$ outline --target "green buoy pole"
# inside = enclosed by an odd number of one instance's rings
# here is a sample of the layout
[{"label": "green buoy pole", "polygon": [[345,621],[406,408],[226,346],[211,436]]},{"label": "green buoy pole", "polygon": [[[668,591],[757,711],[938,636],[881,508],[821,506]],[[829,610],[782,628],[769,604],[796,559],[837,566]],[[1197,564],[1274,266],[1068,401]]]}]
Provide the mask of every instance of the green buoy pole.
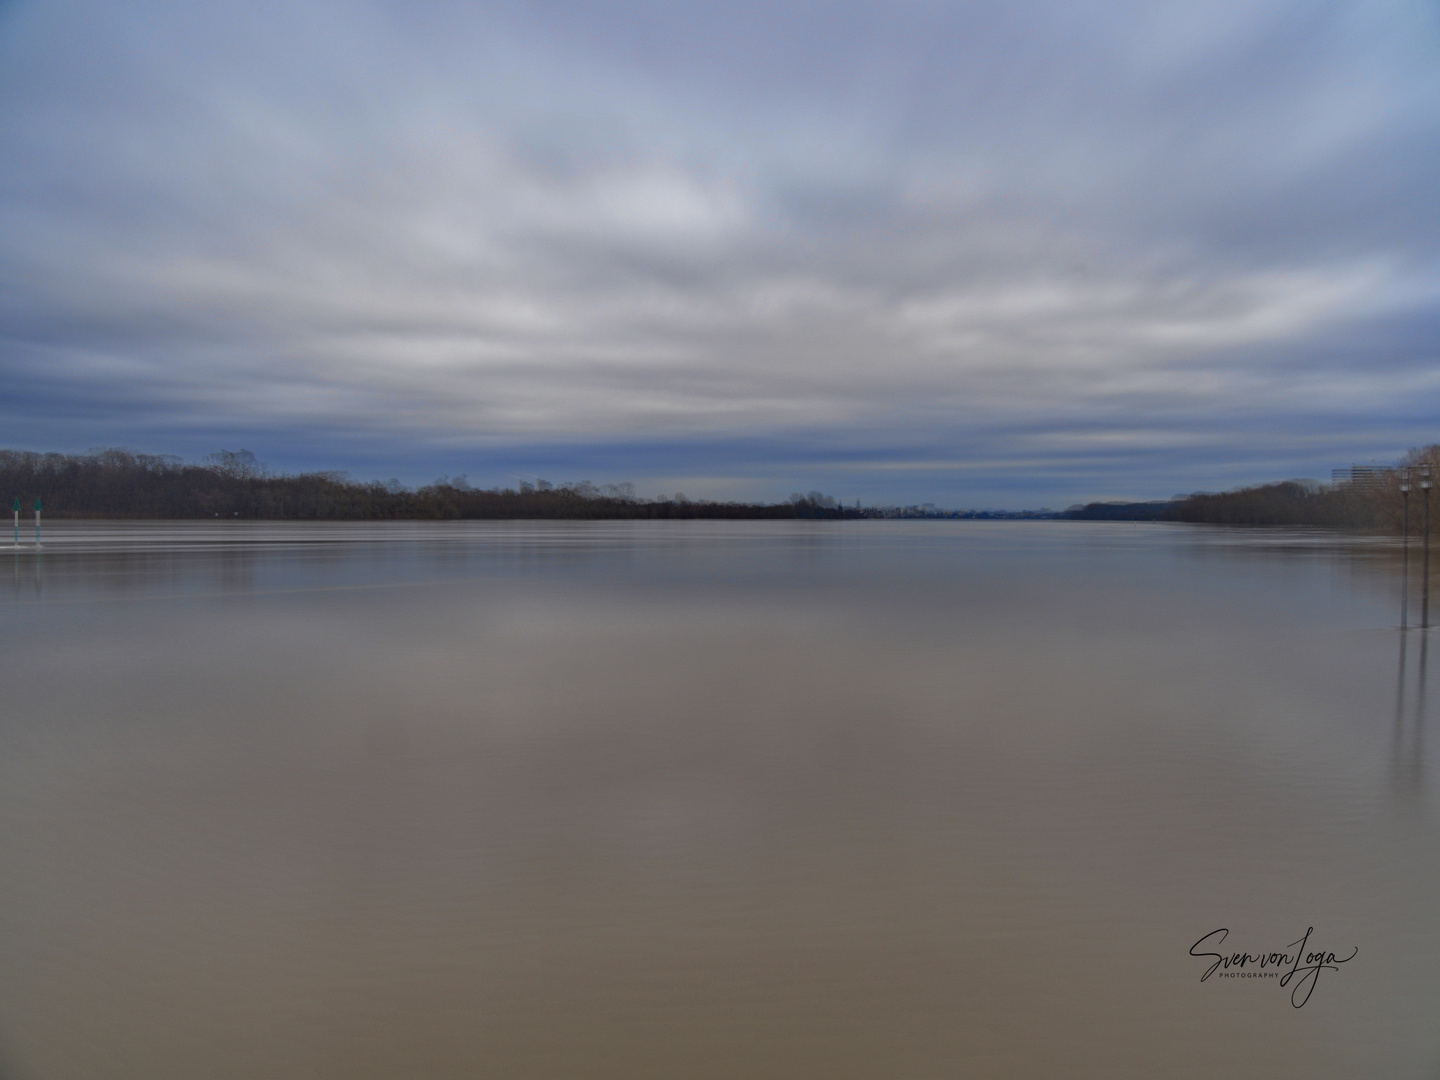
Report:
[{"label": "green buoy pole", "polygon": [[37,547],[40,545],[41,535],[41,514],[42,506],[41,499],[37,497],[34,503],[35,525],[35,543]]},{"label": "green buoy pole", "polygon": [[14,546],[19,547],[19,520],[21,505],[19,497],[14,497],[12,506],[14,515]]}]

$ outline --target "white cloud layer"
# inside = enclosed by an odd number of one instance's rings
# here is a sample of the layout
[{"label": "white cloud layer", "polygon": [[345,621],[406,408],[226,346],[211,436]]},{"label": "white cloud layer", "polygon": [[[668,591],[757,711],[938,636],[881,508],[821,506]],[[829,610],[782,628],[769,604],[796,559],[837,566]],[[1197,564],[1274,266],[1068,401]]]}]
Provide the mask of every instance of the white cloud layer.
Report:
[{"label": "white cloud layer", "polygon": [[1180,479],[1209,463],[1227,476],[1248,444],[1254,469],[1356,456],[1433,437],[1440,307],[1440,14],[1421,2],[1188,4],[689,3],[102,3],[22,1],[0,9],[0,376],[11,389],[6,424],[25,439],[131,443],[194,430],[245,432],[341,457],[365,440],[437,454],[519,447],[685,443],[690,476],[764,474],[742,445],[797,452],[808,468],[879,475],[951,460],[967,474],[1079,463],[1092,487],[1151,471]]}]

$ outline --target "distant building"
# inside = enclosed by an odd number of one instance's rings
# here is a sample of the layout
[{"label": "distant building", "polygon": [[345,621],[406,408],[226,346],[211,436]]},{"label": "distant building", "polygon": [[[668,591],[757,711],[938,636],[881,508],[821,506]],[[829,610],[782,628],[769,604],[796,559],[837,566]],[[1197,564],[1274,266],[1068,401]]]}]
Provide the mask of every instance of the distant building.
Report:
[{"label": "distant building", "polygon": [[1332,484],[1339,486],[1353,486],[1363,489],[1374,489],[1384,486],[1389,475],[1397,470],[1395,466],[1370,464],[1366,465],[1353,464],[1349,467],[1332,470]]}]

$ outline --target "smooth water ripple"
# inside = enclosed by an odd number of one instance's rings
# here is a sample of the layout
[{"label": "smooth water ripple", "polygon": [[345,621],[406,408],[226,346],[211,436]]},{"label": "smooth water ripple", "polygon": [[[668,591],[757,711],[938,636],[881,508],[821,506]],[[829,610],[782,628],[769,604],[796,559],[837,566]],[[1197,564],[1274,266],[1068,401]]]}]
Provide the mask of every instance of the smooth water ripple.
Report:
[{"label": "smooth water ripple", "polygon": [[[1399,632],[1398,550],[1386,539],[1139,523],[867,522],[316,523],[47,523],[44,547],[0,553],[0,867],[0,1075],[6,1080],[231,1078],[785,1078],[1433,1076],[1440,1074],[1436,680],[1426,634]],[[1281,950],[1311,928],[1308,948],[1337,953],[1300,1009],[1277,978],[1201,977],[1209,962],[1188,954],[1201,935],[1227,927],[1227,951]]]}]

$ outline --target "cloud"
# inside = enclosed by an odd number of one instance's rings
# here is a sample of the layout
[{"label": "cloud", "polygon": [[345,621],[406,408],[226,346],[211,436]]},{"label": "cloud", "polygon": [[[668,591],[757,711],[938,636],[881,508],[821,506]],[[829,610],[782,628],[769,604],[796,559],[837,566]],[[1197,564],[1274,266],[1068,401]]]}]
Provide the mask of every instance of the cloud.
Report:
[{"label": "cloud", "polygon": [[934,483],[934,462],[960,461],[954,495],[1067,460],[1092,484],[1178,481],[1197,471],[1299,466],[1404,448],[1434,424],[1439,237],[1432,196],[1440,182],[1440,28],[1422,3],[987,5],[908,3],[395,5],[376,3],[99,5],[18,2],[0,12],[0,360],[9,429],[30,439],[126,443],[214,431],[257,432],[284,455],[439,460],[479,454],[501,469],[517,455],[644,466],[644,453],[686,462],[687,491],[715,478],[832,466],[900,485]]}]

